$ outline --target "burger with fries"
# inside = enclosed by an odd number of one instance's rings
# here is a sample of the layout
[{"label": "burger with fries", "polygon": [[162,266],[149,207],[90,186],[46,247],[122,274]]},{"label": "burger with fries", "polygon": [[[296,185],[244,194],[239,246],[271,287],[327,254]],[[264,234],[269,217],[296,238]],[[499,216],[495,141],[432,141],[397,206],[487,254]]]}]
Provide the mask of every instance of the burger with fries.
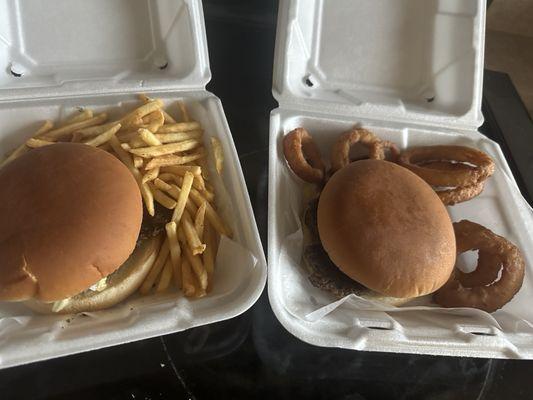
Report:
[{"label": "burger with fries", "polygon": [[163,107],[163,101],[140,95],[142,104],[125,115],[110,121],[107,113],[94,114],[90,109],[82,110],[55,128],[53,121],[46,121],[36,133],[6,158],[0,166],[0,301],[18,301],[41,313],[70,313],[94,311],[113,306],[138,291],[142,295],[167,291],[173,286],[189,298],[203,297],[212,289],[216,256],[220,235],[231,237],[231,231],[217,210],[212,182],[216,177],[208,174],[208,156],[213,155],[214,167],[210,174],[221,175],[223,162],[221,143],[214,136],[207,141],[200,123],[191,119],[184,102],[177,102],[182,120],[178,122]]}]

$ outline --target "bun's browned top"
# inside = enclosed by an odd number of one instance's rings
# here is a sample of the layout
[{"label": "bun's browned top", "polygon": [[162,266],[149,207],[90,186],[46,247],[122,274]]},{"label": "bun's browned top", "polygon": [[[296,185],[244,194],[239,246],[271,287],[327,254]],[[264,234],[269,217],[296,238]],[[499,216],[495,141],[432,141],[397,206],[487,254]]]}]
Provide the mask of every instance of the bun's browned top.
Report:
[{"label": "bun's browned top", "polygon": [[328,182],[321,194],[318,210],[318,225],[321,242],[332,260],[345,274],[369,288],[385,295],[396,297],[414,297],[430,293],[441,287],[448,279],[454,266],[456,254],[454,231],[447,210],[431,187],[415,174],[393,163],[376,160],[361,160],[353,163],[335,173]]},{"label": "bun's browned top", "polygon": [[72,296],[84,290],[119,267],[133,251],[142,221],[142,205],[140,192],[133,176],[123,164],[109,153],[83,144],[62,143],[35,149],[13,161],[0,170],[0,300],[21,300],[32,298],[44,301],[54,301]]}]

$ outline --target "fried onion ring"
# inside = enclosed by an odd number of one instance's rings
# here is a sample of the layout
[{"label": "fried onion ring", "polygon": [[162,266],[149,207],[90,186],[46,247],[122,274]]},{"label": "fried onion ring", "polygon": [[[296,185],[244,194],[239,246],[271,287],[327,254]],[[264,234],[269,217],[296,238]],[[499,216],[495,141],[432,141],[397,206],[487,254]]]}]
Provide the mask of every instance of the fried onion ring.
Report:
[{"label": "fried onion ring", "polygon": [[321,157],[320,151],[313,140],[310,134],[303,128],[296,128],[287,134],[283,139],[283,148],[285,157],[289,165],[295,174],[304,181],[311,183],[322,183],[325,177],[325,166]]},{"label": "fried onion ring", "polygon": [[[485,153],[479,150],[463,146],[427,146],[423,147],[415,147],[402,152],[399,158],[399,164],[417,174],[429,184],[433,186],[445,186],[449,187],[470,186],[476,184],[492,175],[494,172],[495,166],[493,160]],[[445,161],[453,163],[467,163],[473,165],[474,169],[463,168],[441,169],[429,168],[423,164],[432,161]]]},{"label": "fried onion ring", "polygon": [[342,133],[334,145],[331,152],[331,168],[332,172],[336,172],[350,163],[349,153],[352,146],[358,143],[366,146],[369,150],[369,159],[385,159],[384,147],[380,139],[371,132],[365,129],[359,128],[355,129],[344,133]]},{"label": "fried onion ring", "polygon": [[[525,263],[520,251],[517,247],[506,239],[494,233],[485,227],[467,220],[463,220],[453,224],[456,236],[458,254],[471,250],[479,250],[479,258],[477,270],[469,274],[462,273],[456,269],[447,283],[433,295],[436,303],[444,307],[469,307],[476,308],[489,312],[493,312],[502,307],[512,299],[522,286],[525,270]],[[501,268],[501,276],[498,280],[498,274]]]},{"label": "fried onion ring", "polygon": [[483,191],[484,187],[485,181],[482,181],[478,183],[468,186],[464,186],[451,189],[437,190],[435,191],[443,203],[451,206],[461,202],[467,201],[479,195]]}]

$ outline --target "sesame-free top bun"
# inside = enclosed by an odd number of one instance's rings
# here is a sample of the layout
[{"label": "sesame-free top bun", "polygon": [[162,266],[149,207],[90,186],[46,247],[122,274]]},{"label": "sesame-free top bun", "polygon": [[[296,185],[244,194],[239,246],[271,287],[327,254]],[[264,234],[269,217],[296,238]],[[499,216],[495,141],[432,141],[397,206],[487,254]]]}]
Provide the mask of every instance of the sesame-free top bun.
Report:
[{"label": "sesame-free top bun", "polygon": [[318,207],[318,229],[321,242],[334,264],[349,277],[375,291],[387,296],[402,298],[411,298],[431,293],[440,288],[448,279],[454,267],[456,255],[455,236],[450,218],[444,205],[432,188],[418,176],[406,169],[391,162],[375,160],[361,160],[353,163],[335,173],[328,182],[321,194]]},{"label": "sesame-free top bun", "polygon": [[114,271],[126,261],[134,249],[142,221],[142,202],[140,192],[133,176],[121,162],[109,153],[84,144],[62,143],[31,150],[0,169],[0,300],[20,301],[32,298],[46,302],[56,301],[78,294]]}]

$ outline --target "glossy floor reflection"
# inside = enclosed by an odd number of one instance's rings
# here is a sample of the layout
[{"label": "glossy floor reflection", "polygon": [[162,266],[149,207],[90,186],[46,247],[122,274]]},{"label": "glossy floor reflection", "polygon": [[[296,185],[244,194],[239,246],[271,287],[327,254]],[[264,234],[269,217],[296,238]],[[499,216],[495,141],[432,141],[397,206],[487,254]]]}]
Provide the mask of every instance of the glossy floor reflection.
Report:
[{"label": "glossy floor reflection", "polygon": [[[299,341],[284,330],[271,311],[265,291],[256,305],[237,318],[175,334],[97,351],[0,371],[0,399],[276,399],[340,399],[344,400],[405,399],[529,399],[533,390],[533,384],[529,378],[533,364],[529,362],[360,352],[314,347]],[[263,243],[266,251],[267,222],[268,140],[269,112],[277,106],[271,96],[271,79],[277,3],[273,0],[204,0],[213,82],[207,87],[221,98],[236,143]]]}]

